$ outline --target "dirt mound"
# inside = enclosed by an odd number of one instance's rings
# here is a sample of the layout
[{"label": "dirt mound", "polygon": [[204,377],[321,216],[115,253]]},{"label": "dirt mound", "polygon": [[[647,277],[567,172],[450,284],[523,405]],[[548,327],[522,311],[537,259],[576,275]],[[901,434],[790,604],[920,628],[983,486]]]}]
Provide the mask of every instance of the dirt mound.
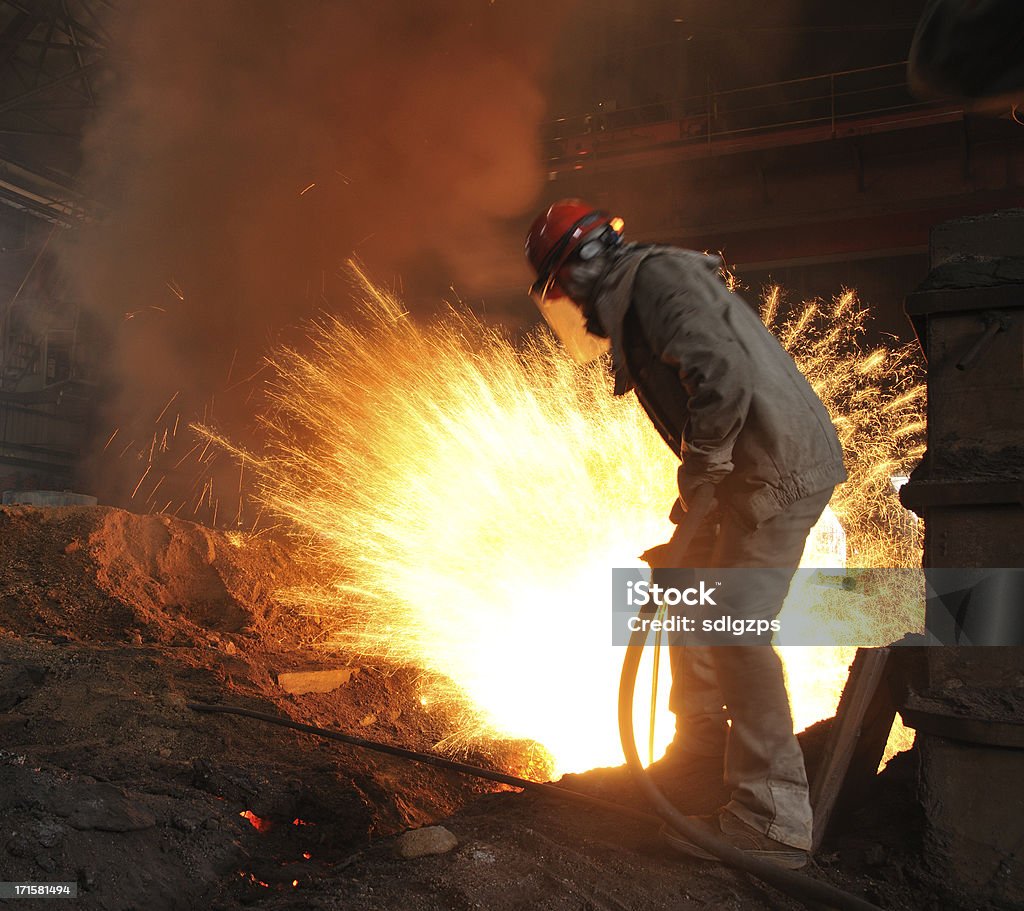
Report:
[{"label": "dirt mound", "polygon": [[452,732],[447,715],[419,703],[419,673],[408,669],[365,667],[330,692],[290,693],[276,682],[285,671],[344,668],[350,660],[309,647],[323,632],[272,597],[278,587],[300,581],[283,545],[210,530],[191,523],[97,507],[47,508],[0,508],[0,881],[78,881],[80,908],[123,909],[145,904],[155,909],[233,907],[299,881],[307,885],[375,836],[431,822],[491,788],[480,783],[236,718],[200,716],[186,708],[187,701],[233,703],[424,750]]},{"label": "dirt mound", "polygon": [[[115,510],[105,512],[101,522],[88,538],[88,554],[96,563],[97,584],[109,595],[134,608],[139,620],[151,626],[166,617],[172,617],[181,623],[231,632],[242,630],[260,596],[246,598],[243,592],[230,593],[224,577],[223,556],[218,567],[218,551],[225,548],[224,537],[197,525],[181,523],[166,517],[152,518]],[[261,547],[264,558],[269,558],[269,548]],[[263,574],[272,574],[269,565]]]},{"label": "dirt mound", "polygon": [[160,642],[206,638],[207,632],[264,633],[276,623],[276,633],[295,643],[310,635],[311,625],[273,600],[272,591],[299,580],[283,546],[270,540],[210,530],[196,524],[162,516],[142,516],[106,507],[68,507],[53,509],[5,507],[0,512],[0,623],[16,632],[31,632],[41,627],[79,640],[128,641],[140,635],[145,641]]}]

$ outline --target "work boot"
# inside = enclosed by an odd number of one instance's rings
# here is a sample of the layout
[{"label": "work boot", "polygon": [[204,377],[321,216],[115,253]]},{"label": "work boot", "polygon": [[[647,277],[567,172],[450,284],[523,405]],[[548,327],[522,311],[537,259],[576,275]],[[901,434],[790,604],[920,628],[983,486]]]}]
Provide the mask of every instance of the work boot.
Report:
[{"label": "work boot", "polygon": [[[754,858],[766,861],[783,868],[795,870],[804,867],[808,861],[808,852],[772,839],[746,823],[730,812],[723,809],[717,814],[705,816],[689,816],[689,820],[733,847],[744,852]],[[665,824],[661,831],[663,840],[674,850],[688,856],[705,860],[716,860],[715,856]]]},{"label": "work boot", "polygon": [[[697,814],[710,812],[725,804],[730,796],[723,779],[724,758],[720,755],[710,757],[670,748],[663,757],[650,765],[646,771],[662,794],[683,814]],[[587,773],[564,775],[558,782],[561,787],[613,801],[634,801],[638,798],[637,786],[627,765],[614,768],[593,770]]]},{"label": "work boot", "polygon": [[648,766],[647,773],[664,796],[681,812],[687,814],[698,814],[710,812],[724,804],[729,799],[729,792],[724,783],[724,759],[723,755],[705,756],[675,746],[669,748],[665,756]]},{"label": "work boot", "polygon": [[647,767],[648,774],[652,775],[658,784],[692,780],[703,782],[706,786],[722,784],[724,777],[724,754],[704,755],[693,752],[673,742],[662,757]]}]

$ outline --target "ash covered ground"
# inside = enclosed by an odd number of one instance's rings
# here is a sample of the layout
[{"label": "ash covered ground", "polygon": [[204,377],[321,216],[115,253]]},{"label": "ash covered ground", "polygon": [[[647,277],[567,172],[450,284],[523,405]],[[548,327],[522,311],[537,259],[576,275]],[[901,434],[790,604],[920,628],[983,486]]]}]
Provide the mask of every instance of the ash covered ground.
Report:
[{"label": "ash covered ground", "polygon": [[[416,668],[371,667],[316,647],[324,631],[275,599],[275,592],[299,579],[284,545],[263,539],[239,540],[188,522],[102,508],[0,509],[0,881],[78,882],[79,899],[12,899],[12,907],[103,909],[428,909],[771,909],[800,907],[793,901],[723,868],[674,856],[661,846],[657,832],[641,823],[237,717],[198,715],[186,707],[188,701],[234,704],[425,751],[454,730],[444,710],[421,706]],[[918,862],[921,818],[913,796],[914,752],[890,762],[866,801],[843,814],[809,872],[893,909],[983,908],[970,897],[952,894]],[[406,860],[394,853],[397,833],[438,822],[454,833],[460,845],[448,854]],[[279,682],[281,673],[308,668],[360,667],[345,684],[327,693],[290,694]],[[641,802],[622,769],[568,776],[565,785],[640,807]],[[517,773],[525,747],[497,742],[458,758]],[[802,738],[811,772],[826,732],[820,725]],[[694,783],[713,802],[720,796],[705,783]]]}]

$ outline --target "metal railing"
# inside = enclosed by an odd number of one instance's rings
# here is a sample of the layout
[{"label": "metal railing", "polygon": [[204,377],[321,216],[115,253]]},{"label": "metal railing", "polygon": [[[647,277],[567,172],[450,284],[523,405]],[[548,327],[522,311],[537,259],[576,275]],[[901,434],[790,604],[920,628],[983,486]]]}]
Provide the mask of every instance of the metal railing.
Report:
[{"label": "metal railing", "polygon": [[550,122],[541,127],[545,160],[570,159],[642,140],[668,142],[712,142],[717,139],[803,127],[828,127],[834,138],[844,122],[859,118],[884,117],[899,120],[903,113],[911,117],[936,108],[935,103],[916,100],[909,92],[905,80],[906,60],[900,62],[720,91],[709,89],[698,95],[619,110],[606,109]]}]

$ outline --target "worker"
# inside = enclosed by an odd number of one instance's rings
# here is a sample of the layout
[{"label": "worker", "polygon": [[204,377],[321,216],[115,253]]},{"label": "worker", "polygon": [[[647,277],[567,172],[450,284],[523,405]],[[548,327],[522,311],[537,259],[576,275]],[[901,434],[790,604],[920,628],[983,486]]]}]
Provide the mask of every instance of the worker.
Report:
[{"label": "worker", "polygon": [[[826,409],[791,358],[741,297],[726,288],[719,257],[668,246],[622,242],[623,221],[578,199],[555,202],[536,218],[526,238],[526,255],[537,276],[530,294],[554,332],[577,361],[587,361],[609,350],[615,396],[632,391],[663,438],[681,460],[672,520],[686,523],[688,506],[713,492],[716,509],[701,522],[697,535],[706,554],[697,565],[758,568],[757,585],[745,585],[728,602],[731,615],[774,619],[780,610],[810,531],[830,499],[834,486],[846,479],[841,446]],[[714,771],[729,793],[728,803],[714,815],[690,817],[749,854],[795,869],[807,863],[812,824],[803,754],[796,739],[780,661],[772,646],[703,646],[670,648],[673,677],[670,705],[677,718],[676,737],[660,765],[680,777]],[[671,829],[663,833],[672,847],[691,856],[712,857]]]}]

